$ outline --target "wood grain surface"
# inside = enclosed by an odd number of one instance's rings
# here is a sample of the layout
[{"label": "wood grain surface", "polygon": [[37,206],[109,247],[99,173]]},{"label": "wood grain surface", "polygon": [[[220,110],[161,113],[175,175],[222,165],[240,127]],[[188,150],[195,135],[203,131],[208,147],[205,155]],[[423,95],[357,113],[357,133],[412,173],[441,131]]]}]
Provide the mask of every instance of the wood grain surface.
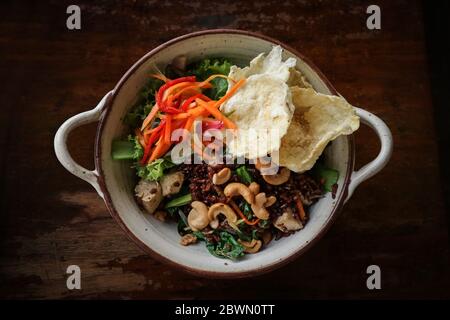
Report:
[{"label": "wood grain surface", "polygon": [[[68,1],[32,2],[2,1],[0,5],[0,72],[2,80],[0,88],[1,211],[0,228],[0,297],[35,299],[64,298],[152,298],[156,299],[237,298],[449,298],[449,249],[448,228],[440,183],[437,148],[424,41],[422,9],[419,1],[377,1],[382,10],[382,30],[372,31],[366,28],[366,9],[373,1],[206,1],[78,1],[82,14],[82,29],[70,32],[66,27]],[[198,278],[173,269],[148,257],[133,244],[110,217],[104,204],[88,184],[70,174],[58,163],[53,150],[53,136],[64,119],[93,107],[135,61],[154,47],[172,38],[189,32],[219,27],[235,28],[259,32],[275,38],[292,46],[314,61],[342,95],[355,105],[363,107],[384,119],[393,132],[395,146],[392,160],[382,172],[359,187],[336,223],[317,245],[296,261],[274,272],[251,279],[233,280],[215,280]],[[70,137],[70,148],[75,159],[86,166],[93,168],[93,140],[96,124],[77,129]],[[375,135],[366,127],[356,133],[358,167],[371,160],[380,148]],[[69,291],[66,287],[66,267],[72,264],[80,265],[82,272],[82,290]],[[372,264],[380,265],[382,273],[382,289],[371,291],[366,288],[366,267]]]}]

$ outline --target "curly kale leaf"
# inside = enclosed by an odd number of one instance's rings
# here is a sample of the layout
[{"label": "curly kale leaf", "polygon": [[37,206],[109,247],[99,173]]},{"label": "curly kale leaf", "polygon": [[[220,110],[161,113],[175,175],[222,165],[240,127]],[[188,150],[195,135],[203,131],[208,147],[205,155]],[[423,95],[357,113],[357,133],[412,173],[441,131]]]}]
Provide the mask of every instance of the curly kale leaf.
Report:
[{"label": "curly kale leaf", "polygon": [[[210,76],[216,74],[228,75],[230,71],[231,62],[225,58],[207,58],[198,62],[191,64],[187,69],[186,73],[196,76],[198,80],[205,80]],[[213,87],[205,91],[205,94],[212,99],[217,100],[221,98],[226,92],[228,88],[228,83],[226,79],[222,78],[216,78],[211,81]]]},{"label": "curly kale leaf", "polygon": [[158,181],[164,174],[166,170],[175,166],[176,165],[166,157],[162,158],[156,160],[151,163],[144,166],[137,164],[136,169],[137,175],[142,178],[153,181]]},{"label": "curly kale leaf", "polygon": [[137,101],[133,107],[130,112],[127,113],[124,119],[124,123],[128,125],[133,128],[138,127],[140,124],[146,117],[154,105],[155,103],[155,97],[156,93],[163,83],[163,81],[154,78],[150,78],[146,84],[141,90]]}]

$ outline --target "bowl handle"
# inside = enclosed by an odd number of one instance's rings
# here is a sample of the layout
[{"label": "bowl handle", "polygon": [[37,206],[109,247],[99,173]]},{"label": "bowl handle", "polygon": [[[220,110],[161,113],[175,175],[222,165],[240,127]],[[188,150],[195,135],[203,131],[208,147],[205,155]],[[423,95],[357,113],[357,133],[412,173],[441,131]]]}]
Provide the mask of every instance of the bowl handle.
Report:
[{"label": "bowl handle", "polygon": [[56,155],[61,164],[71,173],[91,184],[95,189],[99,195],[103,198],[103,193],[98,182],[98,175],[97,170],[89,170],[76,163],[69,153],[67,145],[67,139],[70,132],[77,127],[97,121],[100,117],[107,100],[111,95],[113,91],[109,91],[102,99],[94,109],[80,113],[66,120],[59,128],[54,139],[54,147]]},{"label": "bowl handle", "polygon": [[351,197],[356,187],[364,181],[370,178],[379,172],[388,162],[392,154],[393,148],[393,138],[390,130],[384,122],[377,116],[361,108],[355,108],[357,114],[360,118],[362,123],[366,124],[376,132],[381,143],[381,150],[375,159],[358,170],[352,173],[347,195],[346,202]]}]

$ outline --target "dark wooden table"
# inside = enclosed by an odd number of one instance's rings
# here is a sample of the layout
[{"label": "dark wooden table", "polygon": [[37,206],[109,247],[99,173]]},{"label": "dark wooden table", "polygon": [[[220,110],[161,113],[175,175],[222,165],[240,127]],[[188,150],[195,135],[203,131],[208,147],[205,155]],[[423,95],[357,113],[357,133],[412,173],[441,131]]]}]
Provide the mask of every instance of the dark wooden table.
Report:
[{"label": "dark wooden table", "polygon": [[[1,2],[0,38],[1,104],[0,128],[1,162],[1,219],[0,298],[342,298],[449,298],[449,251],[448,228],[439,177],[438,157],[425,47],[421,4],[416,1],[377,1],[382,10],[382,29],[374,32],[366,28],[366,9],[373,1],[248,1],[242,2],[173,0],[169,1],[78,1],[82,11],[82,28],[78,31],[67,31],[66,24],[68,1]],[[218,27],[237,28],[260,32],[289,44],[311,58],[349,101],[382,117],[392,129],[396,146],[391,162],[380,174],[359,187],[334,226],[316,246],[296,261],[274,272],[251,279],[235,280],[214,280],[198,278],[173,269],[150,258],[129,241],[109,215],[102,201],[89,185],[65,171],[55,158],[52,139],[60,124],[70,116],[93,107],[135,61],[158,44],[185,33]],[[94,124],[75,131],[70,140],[72,154],[83,165],[92,167]],[[367,162],[376,155],[379,145],[374,134],[366,127],[356,133],[358,167]],[[66,267],[72,264],[80,265],[82,272],[82,290],[69,291],[66,287]],[[370,291],[366,287],[366,267],[371,264],[380,265],[382,273],[382,289]]]}]

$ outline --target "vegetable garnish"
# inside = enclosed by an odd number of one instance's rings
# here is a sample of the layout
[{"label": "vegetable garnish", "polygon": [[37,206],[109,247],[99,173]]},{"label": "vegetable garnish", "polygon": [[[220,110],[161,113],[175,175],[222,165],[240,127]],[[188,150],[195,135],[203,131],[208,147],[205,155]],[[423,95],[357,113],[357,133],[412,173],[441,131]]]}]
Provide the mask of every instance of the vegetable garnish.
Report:
[{"label": "vegetable garnish", "polygon": [[249,221],[245,215],[242,212],[237,204],[232,200],[230,200],[229,204],[230,204],[233,209],[234,209],[247,225],[253,225],[257,224],[260,220],[259,218],[254,219],[256,220],[250,221]]},{"label": "vegetable garnish", "polygon": [[246,167],[247,166],[241,166],[236,169],[236,173],[241,181],[245,183],[246,184],[250,184],[253,180]]},{"label": "vegetable garnish", "polygon": [[235,129],[237,128],[235,124],[227,118],[214,106],[215,102],[205,102],[199,99],[196,99],[196,102],[203,107],[212,115],[217,119],[224,122],[225,126],[230,129]]},{"label": "vegetable garnish", "polygon": [[295,201],[296,202],[296,206],[298,210],[299,217],[302,222],[305,222],[306,220],[306,214],[304,209],[303,204],[300,198],[300,195],[298,195]]},{"label": "vegetable garnish", "polygon": [[313,168],[312,171],[313,175],[320,181],[322,182],[324,190],[329,191],[327,192],[332,192],[333,186],[333,185],[337,184],[337,182],[339,178],[339,173],[337,170],[329,168],[322,163],[321,162],[317,162]]},{"label": "vegetable garnish", "polygon": [[[167,218],[175,220],[180,238],[180,245],[187,246],[203,240],[211,254],[220,258],[237,259],[247,254],[255,254],[265,247],[272,239],[276,240],[300,230],[308,223],[310,206],[324,195],[326,190],[337,190],[338,172],[325,166],[324,158],[308,164],[307,170],[300,170],[302,163],[296,159],[299,153],[280,153],[280,179],[272,179],[259,172],[262,168],[242,146],[258,146],[258,154],[270,155],[283,147],[281,138],[288,137],[294,144],[305,136],[293,133],[312,129],[321,136],[321,111],[327,111],[333,119],[337,115],[336,127],[349,122],[352,130],[356,130],[354,120],[349,121],[350,107],[339,99],[331,109],[326,104],[339,98],[318,94],[312,89],[299,71],[295,70],[295,59],[290,58],[282,62],[282,47],[275,47],[268,56],[260,55],[248,66],[242,69],[232,63],[226,58],[204,58],[188,65],[186,56],[177,57],[165,67],[163,75],[155,66],[153,73],[140,91],[134,106],[124,117],[123,121],[128,127],[130,134],[112,142],[111,155],[113,159],[131,161],[139,180],[133,191],[138,204],[146,213],[163,222]],[[275,128],[282,133],[277,137],[269,136],[270,148],[261,150],[253,137],[245,134],[246,128]],[[308,120],[308,128],[297,121],[293,113],[303,111],[307,105],[312,118]],[[314,99],[315,106],[310,107],[307,97]],[[231,129],[233,134],[231,138],[224,129]],[[246,161],[239,162],[241,155]]]},{"label": "vegetable garnish", "polygon": [[167,77],[160,73],[156,74],[151,74],[150,76],[154,78],[158,79],[164,82],[167,82],[171,80],[167,78]]},{"label": "vegetable garnish", "polygon": [[165,205],[165,208],[178,207],[183,206],[192,202],[192,197],[190,193],[178,197],[171,200]]},{"label": "vegetable garnish", "polygon": [[220,112],[219,108],[221,104],[227,100],[243,85],[245,81],[241,80],[234,84],[232,88],[218,100],[213,100],[202,93],[202,89],[208,89],[212,87],[211,83],[215,78],[228,79],[227,76],[220,74],[213,74],[206,79],[200,82],[196,82],[196,76],[188,76],[170,80],[159,75],[153,75],[151,76],[166,82],[157,91],[155,95],[155,103],[141,125],[138,136],[139,141],[144,149],[143,155],[140,161],[141,165],[152,162],[165,154],[172,147],[173,143],[171,140],[172,132],[177,129],[183,128],[191,132],[194,121],[200,117],[217,121],[213,124],[205,126],[205,128],[221,129],[224,127],[231,129],[237,129],[236,125]]}]

